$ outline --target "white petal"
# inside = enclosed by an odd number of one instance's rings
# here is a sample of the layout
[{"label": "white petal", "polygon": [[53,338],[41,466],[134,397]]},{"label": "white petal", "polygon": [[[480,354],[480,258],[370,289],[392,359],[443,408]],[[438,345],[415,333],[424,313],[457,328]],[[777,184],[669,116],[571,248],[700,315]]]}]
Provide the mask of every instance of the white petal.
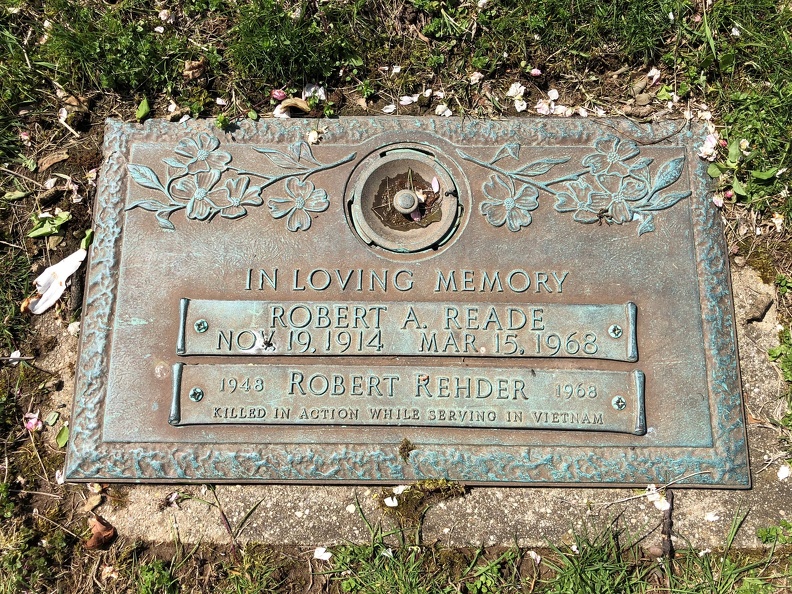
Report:
[{"label": "white petal", "polygon": [[322,101],[326,101],[326,93],[324,87],[318,85],[314,83],[310,83],[305,85],[302,93],[302,99],[305,100],[309,98],[314,96],[318,99]]},{"label": "white petal", "polygon": [[401,66],[397,65],[393,65],[391,71],[392,74],[396,74],[400,73],[401,69]]},{"label": "white petal", "polygon": [[282,104],[278,104],[273,111],[273,116],[276,118],[286,119],[291,117],[288,108],[284,107]]},{"label": "white petal", "polygon": [[654,506],[659,510],[662,511],[666,511],[670,508],[670,504],[664,496],[657,501],[654,502]]},{"label": "white petal", "polygon": [[178,123],[183,123],[190,119],[192,115],[188,114],[184,114],[178,121]]},{"label": "white petal", "polygon": [[477,71],[470,75],[469,80],[471,85],[473,85],[477,84],[483,80],[484,79],[484,75],[480,72]]},{"label": "white petal", "polygon": [[513,82],[506,94],[507,97],[515,98],[523,95],[525,91],[525,87],[518,82]]},{"label": "white petal", "polygon": [[395,495],[399,495],[410,488],[409,486],[405,485],[401,485],[394,487],[392,490]]},{"label": "white petal", "polygon": [[581,117],[588,117],[588,111],[583,107],[579,107],[577,110],[578,115]]},{"label": "white petal", "polygon": [[160,26],[158,26],[154,28],[154,30],[156,33],[163,34],[165,30],[164,27]]},{"label": "white petal", "polygon": [[548,91],[548,97],[551,101],[555,101],[559,99],[559,94],[557,90],[556,89],[552,89]]},{"label": "white petal", "polygon": [[445,95],[444,91],[433,91],[433,97],[440,99],[443,99]]},{"label": "white petal", "polygon": [[227,101],[225,99],[218,97],[217,97],[215,101],[217,105],[221,106],[225,106],[227,105]]},{"label": "white petal", "polygon": [[789,464],[784,464],[779,467],[777,474],[778,479],[783,481],[787,479],[792,473],[792,469]]},{"label": "white petal", "polygon": [[319,141],[320,134],[319,134],[318,130],[311,130],[307,135],[307,140],[309,144],[317,144]]},{"label": "white petal", "polygon": [[432,189],[434,193],[438,193],[440,191],[440,187],[438,179],[435,177],[433,177],[431,184],[432,185]]},{"label": "white petal", "polygon": [[522,99],[515,99],[514,104],[515,109],[517,112],[521,112],[527,109],[527,103]]},{"label": "white petal", "polygon": [[435,114],[440,116],[447,117],[451,116],[452,112],[445,103],[440,103],[435,110]]},{"label": "white petal", "polygon": [[382,109],[382,113],[390,114],[394,113],[396,111],[396,107],[395,104],[390,104],[386,106]]},{"label": "white petal", "polygon": [[423,92],[423,96],[428,98],[429,97],[431,96],[433,91],[432,90],[430,87]]},{"label": "white petal", "polygon": [[80,321],[77,321],[70,323],[67,328],[67,332],[72,336],[78,336],[80,328]]},{"label": "white petal", "polygon": [[56,470],[55,475],[56,483],[60,485],[64,484],[65,480],[65,476],[61,470]]},{"label": "white petal", "polygon": [[317,547],[314,552],[313,557],[318,560],[327,561],[332,557],[332,553],[328,551],[325,547]]},{"label": "white petal", "polygon": [[530,550],[529,552],[528,550],[528,555],[537,565],[541,562],[541,558],[542,558],[539,554],[532,550]]},{"label": "white petal", "polygon": [[596,116],[599,117],[603,117],[607,114],[606,113],[604,109],[600,107],[596,107],[594,111]]},{"label": "white petal", "polygon": [[345,508],[348,513],[353,513],[356,511],[356,507],[354,504],[350,504]]},{"label": "white petal", "polygon": [[714,512],[709,512],[705,514],[705,520],[709,522],[714,522],[719,520],[720,518],[721,517]]},{"label": "white petal", "polygon": [[398,500],[394,497],[388,497],[384,499],[384,502],[387,507],[397,507],[398,505]]},{"label": "white petal", "polygon": [[87,254],[86,250],[80,249],[56,264],[45,269],[40,276],[35,279],[34,283],[41,297],[30,302],[29,309],[32,314],[41,314],[52,306],[61,296],[65,290],[67,280],[80,266]]},{"label": "white petal", "polygon": [[383,556],[389,558],[393,558],[393,552],[391,548],[389,548],[381,551],[381,556]]},{"label": "white petal", "polygon": [[405,106],[409,105],[415,102],[417,100],[410,96],[405,96],[407,95],[400,97],[399,101],[400,105]]}]

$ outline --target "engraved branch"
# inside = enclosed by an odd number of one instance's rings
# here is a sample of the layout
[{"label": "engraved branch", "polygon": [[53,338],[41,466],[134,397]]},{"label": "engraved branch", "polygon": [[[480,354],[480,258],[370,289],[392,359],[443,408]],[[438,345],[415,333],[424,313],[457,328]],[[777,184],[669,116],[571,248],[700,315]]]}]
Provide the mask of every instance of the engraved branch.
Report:
[{"label": "engraved branch", "polygon": [[[532,222],[530,211],[537,209],[540,190],[553,195],[556,201],[554,207],[557,212],[574,212],[573,219],[580,223],[618,224],[639,221],[638,236],[655,230],[654,213],[670,207],[691,195],[691,191],[673,192],[662,192],[681,178],[685,161],[684,156],[668,160],[652,175],[649,167],[655,160],[639,156],[640,150],[635,142],[608,135],[594,142],[594,152],[584,157],[581,163],[587,169],[542,182],[535,177],[548,173],[555,166],[569,161],[571,157],[547,158],[509,169],[503,167],[498,163],[507,157],[519,162],[520,144],[509,143],[500,148],[490,161],[481,161],[458,149],[459,156],[494,172],[481,188],[486,198],[479,206],[480,211],[493,226],[505,225],[515,233]],[[563,183],[563,189],[554,189],[549,186]]]},{"label": "engraved branch", "polygon": [[[149,198],[133,202],[125,210],[138,208],[155,213],[156,220],[163,229],[172,230],[176,227],[169,219],[174,212],[184,209],[188,219],[210,221],[217,215],[229,219],[241,218],[248,214],[248,207],[260,207],[263,203],[261,191],[285,180],[286,198],[270,198],[267,204],[274,219],[286,217],[288,231],[307,230],[312,222],[309,212],[324,212],[329,206],[326,192],[307,180],[309,176],[344,164],[355,159],[355,152],[336,162],[322,165],[314,156],[310,146],[304,140],[290,145],[286,151],[266,148],[255,148],[257,152],[264,154],[274,166],[287,172],[280,174],[268,174],[245,170],[230,165],[232,158],[231,154],[219,148],[221,144],[216,137],[204,132],[193,138],[182,139],[174,149],[175,156],[162,159],[167,168],[167,176],[164,184],[152,169],[143,165],[129,164],[128,170],[133,181],[145,188],[158,191],[166,197],[167,201]],[[252,178],[260,178],[260,184],[254,184]],[[237,176],[229,176],[227,172],[235,172]]]}]

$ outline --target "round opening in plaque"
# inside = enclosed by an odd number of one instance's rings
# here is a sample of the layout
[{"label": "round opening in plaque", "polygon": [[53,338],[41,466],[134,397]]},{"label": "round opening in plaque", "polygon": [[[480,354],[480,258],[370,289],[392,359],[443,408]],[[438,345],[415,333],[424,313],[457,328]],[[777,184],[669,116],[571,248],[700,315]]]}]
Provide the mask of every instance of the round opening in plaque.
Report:
[{"label": "round opening in plaque", "polygon": [[439,247],[451,237],[456,228],[459,206],[457,187],[449,173],[432,153],[413,148],[396,148],[372,155],[365,160],[354,174],[351,187],[350,210],[353,227],[365,242],[393,252],[419,252]]}]

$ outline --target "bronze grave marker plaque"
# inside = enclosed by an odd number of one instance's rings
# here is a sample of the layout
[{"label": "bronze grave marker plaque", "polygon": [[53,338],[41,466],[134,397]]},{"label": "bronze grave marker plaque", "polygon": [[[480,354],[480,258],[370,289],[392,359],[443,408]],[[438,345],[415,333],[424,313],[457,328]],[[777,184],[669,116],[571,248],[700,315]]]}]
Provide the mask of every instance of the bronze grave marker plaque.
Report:
[{"label": "bronze grave marker plaque", "polygon": [[[494,122],[423,118],[344,118],[328,121],[320,144],[305,141],[315,121],[244,122],[225,134],[207,122],[107,124],[104,163],[95,209],[95,240],[90,253],[74,411],[66,469],[68,480],[166,481],[391,482],[441,477],[473,483],[615,485],[669,482],[738,488],[750,486],[728,265],[718,211],[711,205],[704,164],[696,155],[705,133],[674,121],[644,127],[620,120],[524,119]],[[412,451],[402,457],[399,446],[409,441]]]}]

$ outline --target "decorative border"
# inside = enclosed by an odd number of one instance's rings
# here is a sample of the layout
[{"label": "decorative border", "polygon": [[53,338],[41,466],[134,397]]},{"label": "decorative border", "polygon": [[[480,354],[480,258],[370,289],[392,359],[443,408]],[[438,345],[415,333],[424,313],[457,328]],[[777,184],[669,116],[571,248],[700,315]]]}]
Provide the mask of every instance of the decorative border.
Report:
[{"label": "decorative border", "polygon": [[[71,434],[66,465],[67,481],[221,481],[390,482],[442,477],[466,482],[543,484],[608,485],[659,483],[685,476],[680,484],[744,488],[750,483],[728,264],[719,216],[708,200],[705,164],[688,165],[693,191],[691,206],[699,278],[713,422],[713,448],[532,447],[432,446],[413,451],[405,462],[392,444],[386,452],[373,445],[299,445],[143,443],[121,445],[102,441],[102,426],[114,313],[124,199],[122,191],[128,157],[128,138],[136,137],[178,140],[188,134],[211,130],[211,122],[193,122],[180,126],[151,120],[142,127],[109,120],[105,131],[105,161],[96,200],[95,239],[91,249]],[[692,155],[704,133],[673,122],[644,126],[617,120],[540,120],[527,129],[518,119],[504,122],[462,121],[428,118],[348,119],[331,122],[325,135],[326,142],[365,140],[378,132],[430,131],[458,144],[471,144],[478,138],[495,143],[507,143],[517,135],[526,139],[522,145],[540,146],[549,143],[591,144],[608,130],[639,143],[687,144]],[[242,123],[235,138],[260,143],[286,143],[307,133],[311,122]]]}]

